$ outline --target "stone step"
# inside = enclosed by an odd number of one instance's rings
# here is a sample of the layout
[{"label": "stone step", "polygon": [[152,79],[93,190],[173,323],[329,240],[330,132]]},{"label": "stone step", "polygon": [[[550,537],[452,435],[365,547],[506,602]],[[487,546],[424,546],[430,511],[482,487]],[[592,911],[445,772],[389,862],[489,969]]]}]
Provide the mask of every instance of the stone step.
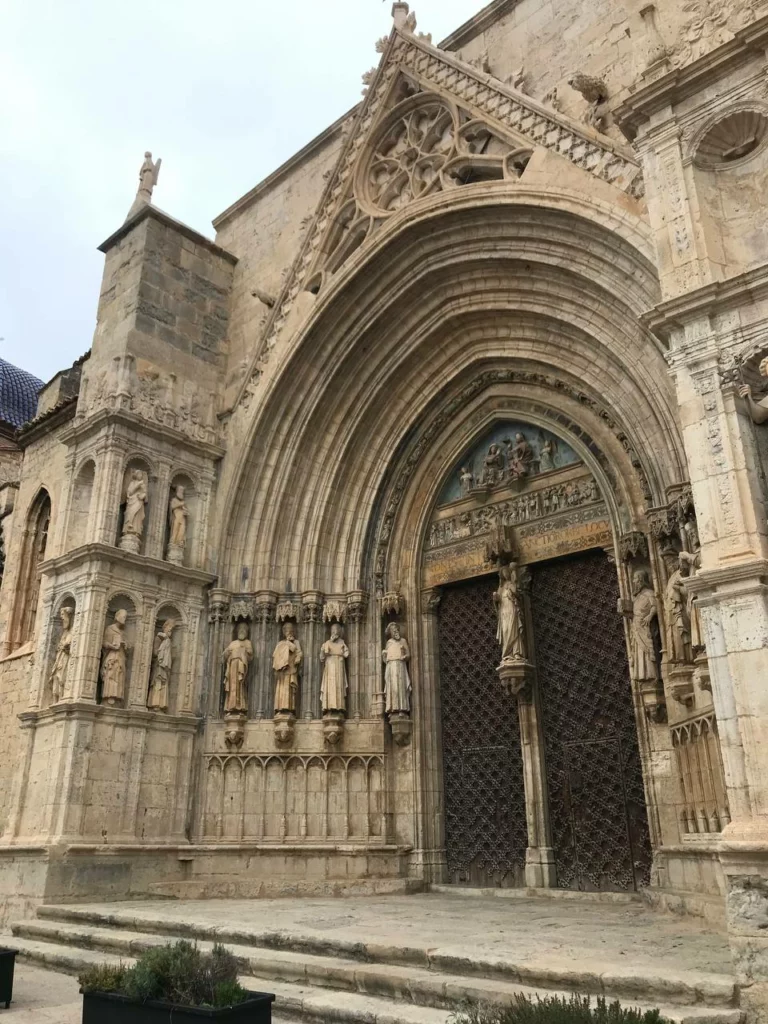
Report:
[{"label": "stone step", "polygon": [[232,899],[253,899],[339,897],[376,897],[388,895],[410,895],[424,890],[424,885],[421,881],[404,878],[375,878],[358,880],[340,879],[281,881],[241,878],[228,878],[221,875],[200,875],[184,881],[151,883],[147,889],[147,897],[153,899],[163,898],[185,900]]},{"label": "stone step", "polygon": [[490,897],[500,899],[527,900],[532,898],[590,903],[631,904],[645,901],[641,892],[621,892],[599,891],[591,892],[552,888],[530,888],[468,887],[451,884],[442,884],[434,883],[429,885],[429,892],[453,896],[461,896],[474,899]]},{"label": "stone step", "polygon": [[[258,978],[249,975],[240,977],[241,984],[249,990],[273,993],[276,997],[274,1005],[274,1019],[281,1021],[304,1021],[310,1024],[426,1024],[448,1024],[450,1013],[402,1002],[394,1003],[386,999]],[[116,956],[93,950],[79,949],[18,937],[14,942],[14,948],[18,949],[20,959],[66,973],[77,974],[85,968],[97,963],[132,964],[133,958]],[[711,1024],[739,1024],[737,1019],[711,1018]],[[710,1024],[709,1018],[697,1017],[689,1024]]]},{"label": "stone step", "polygon": [[530,956],[515,961],[430,948],[386,945],[374,942],[363,943],[283,932],[273,932],[236,926],[220,927],[204,926],[190,918],[168,919],[157,913],[133,912],[130,906],[107,912],[81,905],[39,906],[37,924],[56,922],[78,925],[91,933],[95,929],[106,929],[118,934],[120,930],[146,935],[212,940],[248,947],[255,956],[258,950],[286,951],[306,962],[310,956],[319,958],[321,967],[329,958],[349,962],[358,970],[361,964],[424,970],[430,977],[446,974],[463,978],[467,984],[474,984],[478,978],[515,985],[552,990],[571,990],[627,1000],[673,1004],[733,1008],[739,1001],[733,976],[709,972],[674,969],[661,964],[632,967],[626,963],[588,960],[560,962],[553,957],[537,960]]},{"label": "stone step", "polygon": [[[258,983],[270,990],[274,982],[318,989],[333,989],[341,996],[353,994],[390,1000],[438,1010],[450,1011],[465,1003],[508,1003],[518,994],[533,996],[553,994],[553,990],[474,976],[454,975],[412,966],[399,966],[261,948],[228,943],[228,947],[239,960],[244,974],[254,979],[269,979]],[[104,929],[53,921],[25,921],[12,926],[17,939],[37,947],[47,944],[54,949],[93,953],[100,950],[112,957],[119,955],[128,960],[147,948],[165,943],[167,937],[119,929]],[[739,1024],[741,1012],[731,1007],[699,1006],[665,1006],[664,1015],[668,1020],[716,1021],[720,1024]],[[213,943],[201,940],[200,947],[208,950]],[[647,1004],[649,997],[646,993],[643,1003]]]}]

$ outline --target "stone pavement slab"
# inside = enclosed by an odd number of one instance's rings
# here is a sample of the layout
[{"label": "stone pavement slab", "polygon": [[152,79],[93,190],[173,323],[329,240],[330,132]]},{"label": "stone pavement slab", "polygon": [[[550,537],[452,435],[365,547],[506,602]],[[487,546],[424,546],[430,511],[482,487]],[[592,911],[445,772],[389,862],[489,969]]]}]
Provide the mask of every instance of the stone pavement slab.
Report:
[{"label": "stone pavement slab", "polygon": [[80,1024],[82,1016],[82,999],[76,979],[70,976],[17,962],[14,977],[14,997],[9,1010],[0,1007],[0,1024],[75,1024]]}]

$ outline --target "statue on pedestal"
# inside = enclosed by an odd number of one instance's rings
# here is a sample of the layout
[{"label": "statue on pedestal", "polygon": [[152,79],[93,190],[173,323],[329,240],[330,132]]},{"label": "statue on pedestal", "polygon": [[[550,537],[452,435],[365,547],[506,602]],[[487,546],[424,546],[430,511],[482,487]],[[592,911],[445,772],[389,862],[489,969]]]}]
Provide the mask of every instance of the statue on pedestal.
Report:
[{"label": "statue on pedestal", "polygon": [[170,531],[169,536],[167,560],[175,564],[182,564],[187,537],[187,522],[189,515],[189,511],[185,501],[185,491],[183,486],[178,485],[174,490],[169,503],[168,515]]},{"label": "statue on pedestal", "polygon": [[126,499],[125,510],[120,547],[135,553],[139,553],[145,523],[146,505],[148,500],[147,481],[146,473],[139,469],[133,469],[126,490]]},{"label": "statue on pedestal", "polygon": [[50,680],[52,695],[52,702],[57,703],[65,695],[65,685],[70,663],[72,636],[71,626],[72,616],[72,608],[65,606],[59,612],[62,625],[62,632],[57,645],[55,658],[50,675]]},{"label": "statue on pedestal", "polygon": [[689,606],[689,599],[684,583],[683,567],[687,568],[687,563],[682,554],[678,557],[678,566],[670,575],[665,594],[666,644],[666,652],[669,662],[676,664],[688,664],[692,662],[691,639],[691,624]]},{"label": "statue on pedestal", "polygon": [[494,596],[498,617],[497,639],[502,648],[502,664],[506,662],[526,662],[526,649],[522,603],[518,587],[516,565],[501,565],[499,571],[500,585]]},{"label": "statue on pedestal", "polygon": [[285,712],[295,714],[297,706],[299,668],[303,659],[303,653],[299,642],[296,637],[294,623],[286,622],[283,626],[283,639],[278,642],[273,653],[273,669],[276,674],[276,683],[274,707],[276,713]]},{"label": "statue on pedestal", "polygon": [[150,710],[167,711],[169,704],[169,691],[171,672],[173,663],[172,640],[172,634],[177,622],[173,620],[166,620],[155,638],[153,650],[154,660],[151,676],[148,695],[147,706]]},{"label": "statue on pedestal", "polygon": [[331,625],[330,638],[322,646],[320,654],[320,660],[324,667],[321,688],[321,701],[323,712],[342,712],[346,710],[348,686],[346,667],[346,661],[349,657],[350,652],[342,634],[341,626],[336,622]]},{"label": "statue on pedestal", "polygon": [[632,580],[631,646],[632,652],[631,669],[633,678],[639,682],[656,682],[658,678],[657,657],[653,642],[652,627],[653,620],[658,618],[658,603],[647,571],[639,569],[633,573]]},{"label": "statue on pedestal", "polygon": [[410,658],[409,642],[401,635],[399,624],[390,622],[385,632],[386,645],[381,655],[385,664],[385,709],[388,714],[410,713],[410,696],[412,687],[407,664]]},{"label": "statue on pedestal", "polygon": [[246,680],[249,667],[254,655],[253,646],[248,637],[248,628],[244,622],[240,622],[237,628],[237,636],[227,647],[221,656],[225,666],[224,686],[225,698],[225,712],[229,714],[246,713],[248,709],[248,694]]},{"label": "statue on pedestal", "polygon": [[[739,393],[741,397],[745,399],[750,415],[754,423],[758,425],[765,424],[768,420],[768,396],[757,401],[753,398],[751,385],[747,384],[742,384],[739,388]],[[761,360],[758,369],[761,376],[768,379],[768,356]]]},{"label": "statue on pedestal", "polygon": [[128,646],[125,636],[125,627],[129,613],[124,609],[118,609],[114,615],[114,621],[106,627],[102,643],[103,657],[101,669],[102,692],[101,697],[103,704],[114,705],[124,700],[127,677],[127,658]]}]

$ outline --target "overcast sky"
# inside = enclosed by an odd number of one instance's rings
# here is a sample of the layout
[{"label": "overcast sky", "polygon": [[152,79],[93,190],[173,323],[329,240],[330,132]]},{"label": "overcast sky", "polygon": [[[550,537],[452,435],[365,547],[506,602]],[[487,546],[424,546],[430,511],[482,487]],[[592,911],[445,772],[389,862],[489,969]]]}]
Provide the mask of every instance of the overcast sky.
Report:
[{"label": "overcast sky", "polygon": [[[210,236],[212,219],[359,100],[362,74],[378,61],[374,42],[391,29],[391,0],[65,0],[0,0],[0,340],[0,356],[46,380],[90,348],[103,261],[96,247],[122,223],[134,197],[144,149],[164,160],[155,199],[158,206]],[[415,0],[420,31],[431,31],[437,42],[485,6],[485,0]]]}]

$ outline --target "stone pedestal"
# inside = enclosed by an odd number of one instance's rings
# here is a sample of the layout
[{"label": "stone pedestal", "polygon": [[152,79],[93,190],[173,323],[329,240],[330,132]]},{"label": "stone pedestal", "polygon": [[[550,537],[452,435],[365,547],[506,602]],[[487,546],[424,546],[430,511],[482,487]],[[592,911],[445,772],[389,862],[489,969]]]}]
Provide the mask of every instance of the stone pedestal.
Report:
[{"label": "stone pedestal", "polygon": [[554,888],[557,884],[557,880],[554,851],[552,847],[529,847],[526,851],[525,878],[526,886],[530,888]]},{"label": "stone pedestal", "polygon": [[333,747],[337,746],[340,742],[343,736],[345,720],[345,713],[330,711],[323,714],[323,730],[324,742]]},{"label": "stone pedestal", "polygon": [[670,695],[678,702],[689,707],[693,702],[695,693],[694,684],[694,666],[682,664],[670,666],[668,677],[668,684]]},{"label": "stone pedestal", "polygon": [[395,743],[399,746],[405,746],[410,743],[412,731],[412,723],[409,715],[404,712],[394,712],[389,715],[389,721]]},{"label": "stone pedestal", "polygon": [[495,669],[503,686],[508,695],[516,697],[523,695],[529,690],[534,674],[534,666],[526,660],[505,660]]},{"label": "stone pedestal", "polygon": [[245,714],[232,713],[227,715],[225,719],[225,743],[228,749],[232,752],[238,751],[243,745],[247,718]]},{"label": "stone pedestal", "polygon": [[135,554],[139,554],[141,547],[141,538],[134,534],[123,534],[120,539],[119,547],[123,550]]},{"label": "stone pedestal", "polygon": [[183,565],[184,559],[184,548],[185,547],[171,544],[168,548],[166,559],[171,563],[179,566]]},{"label": "stone pedestal", "polygon": [[277,712],[274,717],[275,742],[280,746],[287,746],[293,742],[295,731],[296,718],[294,714],[290,712]]}]

